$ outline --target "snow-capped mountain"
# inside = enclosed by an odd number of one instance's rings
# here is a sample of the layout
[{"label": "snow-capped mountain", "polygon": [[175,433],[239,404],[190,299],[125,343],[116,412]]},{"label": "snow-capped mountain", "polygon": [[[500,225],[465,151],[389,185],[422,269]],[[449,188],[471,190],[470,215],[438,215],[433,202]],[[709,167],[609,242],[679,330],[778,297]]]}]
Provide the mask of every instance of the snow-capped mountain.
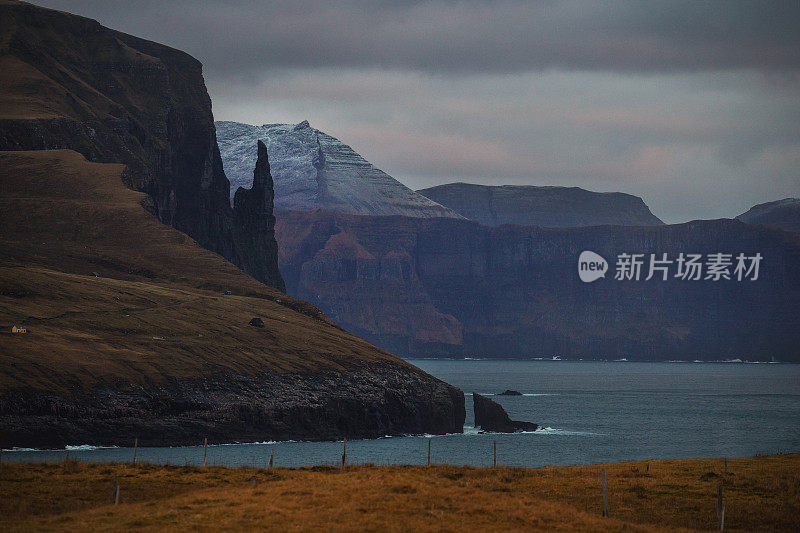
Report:
[{"label": "snow-capped mountain", "polygon": [[423,218],[437,217],[464,218],[451,210],[410,189],[384,172],[376,168],[350,147],[333,137],[311,127],[306,120],[298,124],[270,124],[258,126],[220,120],[216,125],[218,141],[225,171],[231,186],[231,199],[239,186],[249,188],[252,184],[256,153],[255,146],[259,139],[266,143],[274,186],[276,211],[324,209],[335,212],[365,215],[401,215]]}]

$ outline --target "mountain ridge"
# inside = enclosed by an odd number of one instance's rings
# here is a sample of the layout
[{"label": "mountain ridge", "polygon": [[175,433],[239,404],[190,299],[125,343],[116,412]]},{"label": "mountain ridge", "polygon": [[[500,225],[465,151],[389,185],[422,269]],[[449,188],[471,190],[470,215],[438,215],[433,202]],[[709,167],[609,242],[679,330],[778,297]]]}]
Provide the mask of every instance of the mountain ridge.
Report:
[{"label": "mountain ridge", "polygon": [[275,207],[277,211],[288,211],[320,209],[351,214],[372,215],[401,215],[425,218],[432,217],[463,218],[451,210],[415,192],[370,163],[350,147],[334,137],[314,128],[306,120],[296,124],[268,124],[257,126],[229,121],[216,121],[217,137],[224,165],[231,182],[231,195],[237,186],[247,186],[250,182],[250,174],[247,170],[252,163],[252,155],[245,148],[259,140],[265,141],[270,155],[275,186]]},{"label": "mountain ridge", "polygon": [[624,193],[597,193],[577,187],[510,185],[493,186],[456,182],[422,189],[417,192],[452,209],[466,218],[487,226],[495,227],[505,224],[513,224],[522,226],[571,227],[606,225],[633,225],[654,226],[664,224],[661,220],[654,216],[641,198]]},{"label": "mountain ridge", "polygon": [[734,218],[750,224],[762,224],[777,227],[787,231],[800,232],[800,198],[786,198],[780,200],[758,204],[752,207],[747,211]]}]

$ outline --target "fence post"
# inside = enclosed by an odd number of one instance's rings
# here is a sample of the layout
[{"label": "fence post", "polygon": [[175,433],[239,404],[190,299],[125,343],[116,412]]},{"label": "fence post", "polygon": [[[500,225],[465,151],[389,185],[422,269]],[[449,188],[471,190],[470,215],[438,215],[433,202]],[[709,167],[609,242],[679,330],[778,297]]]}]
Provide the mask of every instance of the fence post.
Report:
[{"label": "fence post", "polygon": [[208,437],[204,438],[204,450],[203,463],[203,467],[206,467],[207,463],[207,438]]},{"label": "fence post", "polygon": [[271,448],[271,451],[269,461],[269,465],[268,463],[269,468],[272,468],[273,466],[274,452],[274,448]]},{"label": "fence post", "polygon": [[136,465],[137,461],[138,440],[138,439],[136,436],[134,446],[133,461],[133,465]]},{"label": "fence post", "polygon": [[493,467],[497,468],[497,444],[495,439],[493,442]]},{"label": "fence post", "polygon": [[429,437],[428,441],[427,452],[427,466],[430,466],[431,462],[431,440]]},{"label": "fence post", "polygon": [[724,528],[724,522],[725,508],[723,500],[722,491],[722,482],[718,486],[717,516],[718,520],[718,530],[723,532]]},{"label": "fence post", "polygon": [[602,473],[603,509],[602,517],[608,517],[608,508],[607,485],[607,481],[606,470],[603,468]]},{"label": "fence post", "polygon": [[346,466],[347,454],[346,450],[346,446],[347,440],[346,442],[346,437],[344,437],[343,442],[342,467]]},{"label": "fence post", "polygon": [[114,501],[114,505],[118,505],[119,503],[120,488],[118,480],[118,479],[115,475],[114,482],[114,489],[113,493]]}]

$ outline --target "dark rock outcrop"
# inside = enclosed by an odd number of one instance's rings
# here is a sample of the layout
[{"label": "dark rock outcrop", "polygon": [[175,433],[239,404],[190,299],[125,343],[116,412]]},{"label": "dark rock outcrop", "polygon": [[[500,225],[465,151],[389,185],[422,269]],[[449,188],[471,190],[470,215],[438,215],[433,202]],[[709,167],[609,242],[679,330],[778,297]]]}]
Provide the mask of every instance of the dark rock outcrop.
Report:
[{"label": "dark rock outcrop", "polygon": [[263,248],[273,246],[271,213],[256,225],[266,231],[256,247],[247,235],[239,239],[229,199],[229,183],[223,171],[211,108],[211,101],[205,87],[200,62],[184,52],[103,27],[93,20],[20,2],[0,3],[1,58],[4,83],[0,90],[0,150],[73,149],[90,161],[126,164],[123,180],[130,186],[151,196],[150,207],[160,220],[193,237],[200,245],[223,256],[259,280],[283,291],[284,287],[275,256]]},{"label": "dark rock outcrop", "polygon": [[761,224],[780,228],[786,231],[800,232],[800,198],[787,198],[785,199],[756,205],[744,213],[735,218],[749,224]]},{"label": "dark rock outcrop", "polygon": [[534,225],[546,227],[575,227],[605,225],[646,226],[663,225],[662,221],[653,215],[641,198],[623,193],[597,193],[574,187],[536,186],[490,186],[461,183],[451,183],[417,191],[421,194],[471,220],[487,226],[499,226],[505,224],[512,224],[528,226]]},{"label": "dark rock outcrop", "polygon": [[262,319],[258,317],[254,317],[249,321],[249,325],[260,328],[264,328],[265,327],[264,323]]},{"label": "dark rock outcrop", "polygon": [[39,391],[0,392],[1,448],[14,446],[49,448],[80,444],[129,446],[136,437],[143,446],[168,446],[198,443],[206,436],[210,443],[243,442],[293,439],[304,440],[335,440],[343,438],[372,438],[402,434],[439,434],[462,432],[465,414],[464,395],[460,391],[409,366],[382,364],[367,369],[311,375],[270,373],[257,376],[229,376],[212,379],[178,380],[164,387],[138,387],[130,390],[106,389],[89,396],[70,398]]},{"label": "dark rock outcrop", "polygon": [[504,396],[521,396],[523,395],[519,391],[507,389],[505,391],[499,394],[499,395]]},{"label": "dark rock outcrop", "polygon": [[538,428],[538,424],[522,421],[511,420],[502,406],[490,399],[477,393],[473,393],[473,400],[475,420],[475,427],[481,427],[483,431],[507,433],[522,431],[534,431]]},{"label": "dark rock outcrop", "polygon": [[[759,360],[800,361],[800,312],[800,240],[796,234],[726,219],[653,227],[608,226],[564,229],[510,226],[490,228],[466,221],[442,219],[423,220],[400,217],[362,217],[316,213],[293,213],[282,216],[277,227],[282,271],[286,276],[289,294],[314,303],[345,328],[392,352],[411,357],[450,357],[547,358],[655,360]],[[667,280],[658,277],[647,281],[646,261],[639,281],[615,281],[616,257],[621,253],[666,254],[674,261],[679,253],[718,253],[763,255],[758,281],[708,280],[688,281],[675,277],[675,263]],[[578,257],[584,249],[594,251],[610,262],[607,277],[585,284],[578,278]]]}]

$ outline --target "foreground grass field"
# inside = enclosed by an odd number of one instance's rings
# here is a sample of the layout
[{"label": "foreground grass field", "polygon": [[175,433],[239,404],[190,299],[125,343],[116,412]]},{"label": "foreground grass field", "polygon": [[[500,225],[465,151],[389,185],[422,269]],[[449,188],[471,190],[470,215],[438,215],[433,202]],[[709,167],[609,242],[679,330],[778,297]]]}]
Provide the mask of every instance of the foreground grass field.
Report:
[{"label": "foreground grass field", "polygon": [[[722,460],[675,460],[529,469],[438,466],[375,467],[371,466],[256,469],[242,468],[63,463],[57,464],[3,464],[0,468],[0,530],[161,530],[165,529],[372,530],[502,531],[507,530],[615,530],[648,531],[684,529],[715,530],[717,487],[723,485],[726,530],[800,531],[800,454],[727,460],[727,474]],[[601,470],[607,469],[610,518],[602,518]],[[115,479],[120,485],[119,505],[112,504]]]}]

